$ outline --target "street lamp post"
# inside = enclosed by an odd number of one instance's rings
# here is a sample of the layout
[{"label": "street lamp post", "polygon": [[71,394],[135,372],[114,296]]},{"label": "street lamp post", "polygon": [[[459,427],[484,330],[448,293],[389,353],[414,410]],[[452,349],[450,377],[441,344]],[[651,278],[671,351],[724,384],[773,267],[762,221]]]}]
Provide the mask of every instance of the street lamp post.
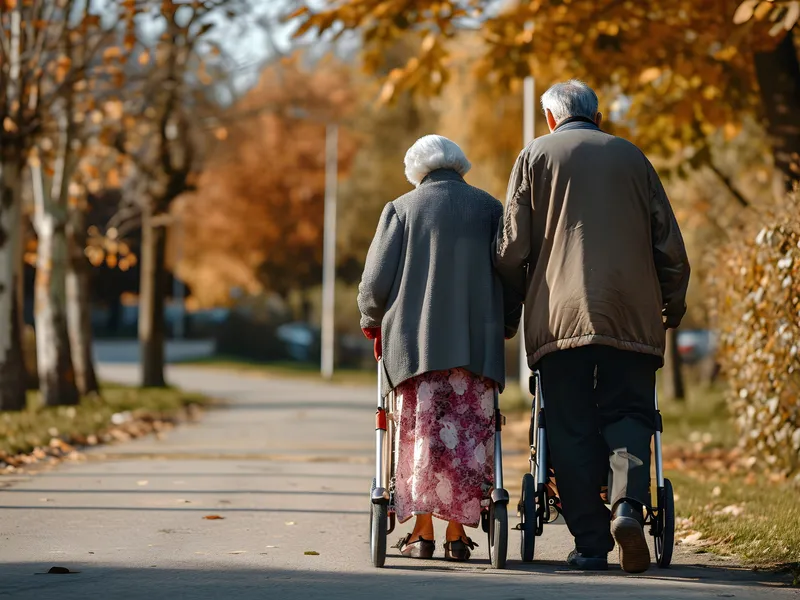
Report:
[{"label": "street lamp post", "polygon": [[[523,85],[523,140],[526,147],[535,137],[535,82],[534,77],[530,76],[525,78]],[[519,383],[523,396],[529,394],[529,381],[531,373],[528,365],[523,322],[524,324],[524,312],[520,322],[520,349],[519,372]]]},{"label": "street lamp post", "polygon": [[335,339],[335,290],[336,270],[335,265],[336,243],[337,199],[338,157],[338,128],[336,124],[331,124],[326,127],[325,158],[325,192],[322,295],[321,336],[321,374],[323,378],[328,379],[332,377],[334,369]]}]

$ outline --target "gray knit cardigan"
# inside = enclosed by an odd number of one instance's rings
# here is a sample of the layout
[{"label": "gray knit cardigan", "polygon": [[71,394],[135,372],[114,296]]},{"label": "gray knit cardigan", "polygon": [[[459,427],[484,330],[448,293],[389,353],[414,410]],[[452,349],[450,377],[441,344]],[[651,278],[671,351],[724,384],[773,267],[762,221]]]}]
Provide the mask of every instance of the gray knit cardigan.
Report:
[{"label": "gray knit cardigan", "polygon": [[502,204],[488,194],[467,184],[454,170],[440,169],[429,174],[417,189],[388,204],[383,211],[367,257],[358,297],[362,328],[381,327],[383,340],[384,394],[407,379],[427,372],[461,367],[497,382],[501,389],[505,383],[503,294],[500,282],[492,267],[492,245],[502,214]]}]

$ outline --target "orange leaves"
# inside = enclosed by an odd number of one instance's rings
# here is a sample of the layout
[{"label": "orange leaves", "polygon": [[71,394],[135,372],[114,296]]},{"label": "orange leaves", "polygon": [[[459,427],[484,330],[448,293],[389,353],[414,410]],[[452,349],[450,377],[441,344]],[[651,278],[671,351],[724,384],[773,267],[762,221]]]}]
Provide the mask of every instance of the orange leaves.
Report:
[{"label": "orange leaves", "polygon": [[643,70],[639,76],[639,82],[643,84],[647,84],[653,82],[660,76],[662,72],[660,68],[656,67],[650,67]]},{"label": "orange leaves", "polygon": [[116,61],[120,61],[123,57],[123,53],[121,48],[117,46],[110,46],[103,51],[103,60],[107,62]]},{"label": "orange leaves", "polygon": [[72,61],[71,58],[65,55],[63,55],[58,57],[55,64],[55,78],[58,83],[63,82],[66,78],[69,72],[72,65]]},{"label": "orange leaves", "polygon": [[759,0],[744,0],[738,7],[735,12],[733,18],[733,22],[736,24],[741,24],[747,22],[753,16],[755,8],[759,5]]}]

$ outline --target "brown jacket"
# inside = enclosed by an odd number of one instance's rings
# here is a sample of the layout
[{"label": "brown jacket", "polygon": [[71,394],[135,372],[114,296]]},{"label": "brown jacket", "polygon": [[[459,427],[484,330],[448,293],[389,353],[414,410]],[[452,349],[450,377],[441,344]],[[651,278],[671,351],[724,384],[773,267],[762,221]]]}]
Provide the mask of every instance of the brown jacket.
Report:
[{"label": "brown jacket", "polygon": [[[685,312],[685,300],[690,270],[681,233],[664,189],[652,165],[638,148],[624,140],[605,133],[587,119],[569,119],[551,134],[535,140],[519,155],[509,182],[504,221],[498,231],[495,264],[506,289],[505,309],[508,320],[522,301],[525,307],[524,333],[529,365],[533,367],[547,352],[593,344],[599,344],[664,357],[665,333],[662,315],[669,315],[678,322]],[[517,323],[510,324],[510,331],[515,331]]]}]

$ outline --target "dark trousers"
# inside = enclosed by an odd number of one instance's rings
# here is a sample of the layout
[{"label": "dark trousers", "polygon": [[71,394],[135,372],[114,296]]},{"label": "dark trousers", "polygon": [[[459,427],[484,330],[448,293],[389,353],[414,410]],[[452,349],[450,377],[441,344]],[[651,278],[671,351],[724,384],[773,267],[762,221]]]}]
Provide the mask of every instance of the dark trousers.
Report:
[{"label": "dark trousers", "polygon": [[592,345],[573,349],[557,351],[543,357],[537,366],[541,375],[549,450],[566,523],[576,542],[576,547],[580,552],[605,553],[615,547],[610,532],[610,514],[599,496],[600,486],[606,484],[610,467],[613,472],[613,488],[609,490],[612,506],[624,498],[645,505],[649,504],[650,443],[655,427],[654,389],[656,372],[662,362],[658,357],[597,345]]}]

